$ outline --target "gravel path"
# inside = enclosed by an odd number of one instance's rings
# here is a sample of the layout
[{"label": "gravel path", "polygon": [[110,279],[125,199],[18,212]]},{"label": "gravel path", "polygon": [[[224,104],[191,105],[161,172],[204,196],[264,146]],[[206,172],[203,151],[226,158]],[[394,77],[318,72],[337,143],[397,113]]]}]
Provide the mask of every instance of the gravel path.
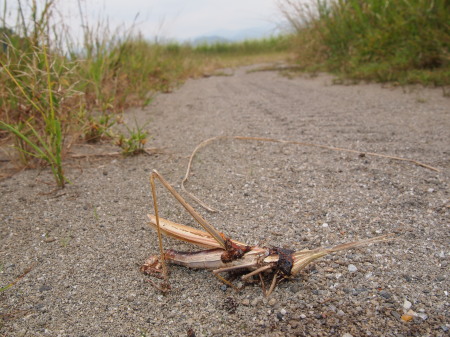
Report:
[{"label": "gravel path", "polygon": [[[128,112],[126,118],[148,124],[147,128],[153,138],[149,145],[163,149],[163,154],[130,158],[100,158],[68,162],[67,175],[74,183],[63,190],[47,194],[53,189],[49,172],[25,171],[0,182],[0,286],[6,285],[31,266],[31,271],[13,287],[0,294],[0,336],[187,336],[189,329],[199,336],[448,336],[450,327],[449,301],[450,125],[450,99],[443,96],[441,90],[385,88],[375,84],[333,85],[330,76],[288,79],[275,72],[248,72],[249,68],[241,68],[225,76],[216,76],[188,82],[172,94],[160,94],[147,109]],[[395,241],[346,252],[322,259],[295,279],[281,283],[269,300],[264,298],[259,284],[250,284],[238,293],[223,285],[208,271],[171,267],[172,291],[164,296],[147,282],[148,277],[139,272],[139,267],[148,256],[157,252],[156,234],[146,225],[146,213],[152,212],[148,177],[152,169],[158,169],[178,190],[191,152],[201,140],[220,135],[258,136],[309,142],[415,159],[438,168],[437,172],[406,162],[303,146],[249,141],[219,140],[202,149],[195,158],[187,188],[220,212],[210,213],[191,203],[219,230],[240,241],[300,249],[331,245],[388,233],[396,233]],[[158,192],[162,216],[183,224],[194,224],[181,207],[160,188]],[[188,245],[165,238],[165,247],[181,250],[193,249]]]}]

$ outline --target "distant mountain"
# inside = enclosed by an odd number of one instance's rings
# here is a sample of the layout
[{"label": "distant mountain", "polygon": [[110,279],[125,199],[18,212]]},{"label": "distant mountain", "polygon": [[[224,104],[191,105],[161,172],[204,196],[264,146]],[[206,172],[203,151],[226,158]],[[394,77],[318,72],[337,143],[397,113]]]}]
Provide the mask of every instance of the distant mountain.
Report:
[{"label": "distant mountain", "polygon": [[197,45],[207,44],[224,43],[231,42],[231,41],[223,37],[215,35],[211,35],[213,36],[202,36],[197,38],[192,41],[192,45],[196,46]]},{"label": "distant mountain", "polygon": [[272,36],[279,33],[278,29],[265,27],[256,27],[238,30],[217,30],[205,35],[196,38],[191,41],[192,45],[205,44],[205,43],[210,44],[228,42],[237,42],[245,40],[254,39],[259,39]]}]

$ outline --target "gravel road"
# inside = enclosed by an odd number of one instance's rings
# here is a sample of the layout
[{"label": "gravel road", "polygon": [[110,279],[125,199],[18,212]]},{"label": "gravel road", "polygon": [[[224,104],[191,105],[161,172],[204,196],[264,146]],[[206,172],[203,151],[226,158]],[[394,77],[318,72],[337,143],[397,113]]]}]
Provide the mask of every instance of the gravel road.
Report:
[{"label": "gravel road", "polygon": [[[383,87],[377,84],[335,85],[331,76],[286,78],[274,71],[254,71],[254,66],[189,81],[171,94],[159,94],[148,107],[127,112],[125,117],[132,125],[135,118],[151,135],[149,146],[159,148],[162,153],[128,158],[99,157],[67,161],[66,173],[73,184],[55,192],[49,171],[24,171],[0,182],[0,287],[11,282],[29,267],[30,272],[11,288],[0,293],[0,336],[187,336],[189,331],[202,336],[448,336],[450,327],[449,293],[450,239],[450,99],[437,89]],[[327,145],[361,151],[353,153],[297,145],[225,139],[218,140],[201,149],[194,159],[191,178],[185,187],[220,212],[210,214],[192,201],[193,206],[219,230],[240,241],[296,249],[327,246],[389,233],[395,233],[396,240],[323,258],[294,279],[282,282],[269,299],[265,298],[258,283],[248,285],[239,292],[225,286],[208,271],[171,267],[171,291],[164,296],[148,282],[149,277],[140,273],[139,267],[149,255],[157,253],[157,236],[147,224],[146,214],[152,211],[148,178],[152,169],[157,169],[178,190],[191,153],[198,143],[213,136],[257,136]],[[161,215],[176,222],[193,225],[193,219],[160,187],[158,191]],[[438,172],[408,162],[370,156],[366,151],[418,160],[437,168]],[[164,239],[165,248],[190,251],[195,248],[171,239]],[[98,146],[95,151],[109,151],[106,146]]]}]

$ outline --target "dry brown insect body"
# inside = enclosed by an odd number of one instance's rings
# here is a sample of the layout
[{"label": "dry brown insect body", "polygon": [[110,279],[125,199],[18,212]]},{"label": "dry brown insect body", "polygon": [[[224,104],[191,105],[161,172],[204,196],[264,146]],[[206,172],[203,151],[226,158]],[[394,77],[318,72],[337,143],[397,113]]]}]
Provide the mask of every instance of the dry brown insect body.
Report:
[{"label": "dry brown insect body", "polygon": [[[141,266],[141,271],[147,274],[157,274],[162,275],[164,281],[158,288],[164,291],[169,290],[167,263],[180,265],[193,268],[211,269],[214,275],[228,285],[236,288],[233,284],[220,275],[225,272],[242,272],[241,280],[247,282],[257,275],[261,281],[265,295],[269,296],[280,281],[284,279],[294,277],[309,264],[315,260],[331,253],[389,240],[389,235],[343,244],[332,247],[297,251],[276,247],[269,247],[250,246],[234,240],[219,232],[189,205],[180,195],[157,171],[153,171],[150,177],[154,206],[155,215],[149,215],[150,225],[156,229],[158,234],[160,254],[152,256]],[[175,223],[159,217],[155,185],[156,177],[206,231],[199,230],[188,226]],[[164,251],[162,245],[162,234],[209,249],[192,253],[169,250]],[[267,291],[261,273],[269,273],[273,275],[270,287]]]}]

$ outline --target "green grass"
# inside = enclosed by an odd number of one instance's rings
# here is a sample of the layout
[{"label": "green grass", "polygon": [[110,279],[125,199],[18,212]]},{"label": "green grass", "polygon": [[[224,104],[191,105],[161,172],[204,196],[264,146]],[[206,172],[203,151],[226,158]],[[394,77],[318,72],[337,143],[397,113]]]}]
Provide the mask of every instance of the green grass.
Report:
[{"label": "green grass", "polygon": [[249,40],[231,43],[227,42],[221,42],[209,44],[202,44],[195,47],[193,49],[196,54],[205,55],[218,55],[222,56],[227,55],[250,55],[285,52],[290,48],[290,36],[284,35],[279,35],[279,36],[261,39]]},{"label": "green grass", "polygon": [[284,0],[282,8],[284,14],[296,32],[295,48],[297,53],[297,61],[304,69],[316,71],[321,70],[330,71],[350,78],[373,80],[382,82],[417,83],[440,85],[450,85],[450,33],[450,7],[447,0],[410,0],[390,1],[370,0],[366,1],[352,0],[317,0],[314,6],[304,6],[293,0]]},{"label": "green grass", "polygon": [[[52,171],[58,186],[63,187],[68,180],[64,173],[64,157],[74,142],[95,142],[110,139],[121,147],[125,155],[141,153],[148,136],[141,125],[133,128],[126,127],[128,135],[116,135],[110,130],[119,120],[119,115],[129,107],[149,105],[155,92],[170,92],[188,78],[213,74],[215,69],[281,58],[288,48],[287,38],[282,37],[229,44],[214,44],[194,47],[178,43],[161,44],[147,41],[135,28],[111,30],[105,23],[91,26],[83,12],[78,13],[85,29],[81,43],[75,43],[68,27],[62,26],[54,0],[34,1],[11,1],[3,0],[3,15],[0,19],[0,125],[0,143],[11,143],[17,151],[15,160],[24,167],[48,166]],[[17,9],[15,26],[7,26],[6,14],[9,10],[8,4],[15,2]]]}]

